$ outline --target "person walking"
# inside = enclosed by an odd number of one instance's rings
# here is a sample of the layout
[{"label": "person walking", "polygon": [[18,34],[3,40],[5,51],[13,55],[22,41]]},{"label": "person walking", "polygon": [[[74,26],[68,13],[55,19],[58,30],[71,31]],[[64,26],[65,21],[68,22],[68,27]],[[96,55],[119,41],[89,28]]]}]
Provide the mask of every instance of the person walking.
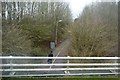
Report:
[{"label": "person walking", "polygon": [[[48,55],[48,57],[53,57],[53,51],[51,51]],[[49,65],[50,64],[52,63],[52,59],[48,59],[47,61]]]}]

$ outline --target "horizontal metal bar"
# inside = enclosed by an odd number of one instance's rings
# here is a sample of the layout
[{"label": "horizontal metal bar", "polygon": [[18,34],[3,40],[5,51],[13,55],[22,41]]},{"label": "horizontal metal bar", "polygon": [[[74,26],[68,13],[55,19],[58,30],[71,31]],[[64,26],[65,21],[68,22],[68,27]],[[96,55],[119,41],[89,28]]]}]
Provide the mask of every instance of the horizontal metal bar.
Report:
[{"label": "horizontal metal bar", "polygon": [[36,69],[0,69],[0,71],[64,71],[67,70],[65,71],[70,70],[118,70],[118,67],[113,67],[115,68],[111,67],[113,68],[42,68],[38,69],[40,68]]},{"label": "horizontal metal bar", "polygon": [[66,64],[67,63],[63,64],[0,64],[0,66],[23,66],[21,67],[28,66],[116,66],[120,65],[120,64],[116,63],[90,63],[92,64],[87,63],[81,64],[72,63]]},{"label": "horizontal metal bar", "polygon": [[24,57],[18,56],[20,57],[16,56],[0,56],[0,59],[108,59],[113,60],[111,59],[115,60],[120,59],[119,57]]},{"label": "horizontal metal bar", "polygon": [[118,73],[76,73],[72,74],[73,73],[69,74],[34,74],[22,75],[1,75],[1,77],[17,77],[24,76],[22,77],[31,76],[37,76],[35,77],[40,76],[72,76],[79,75],[77,76],[84,75],[113,75],[117,74],[118,76]]}]

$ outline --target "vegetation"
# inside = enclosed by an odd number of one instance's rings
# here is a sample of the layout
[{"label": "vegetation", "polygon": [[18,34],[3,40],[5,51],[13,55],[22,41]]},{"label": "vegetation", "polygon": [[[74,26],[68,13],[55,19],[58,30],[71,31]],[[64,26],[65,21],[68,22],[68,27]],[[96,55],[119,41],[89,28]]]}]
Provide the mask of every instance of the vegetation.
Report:
[{"label": "vegetation", "polygon": [[70,47],[70,51],[69,55],[74,56],[114,56],[118,54],[114,54],[117,53],[117,42],[118,38],[117,33],[117,17],[118,19],[117,12],[117,4],[114,2],[102,2],[100,3],[92,3],[92,4],[85,7],[82,13],[74,22],[72,26],[67,29],[70,35],[72,46]]},{"label": "vegetation", "polygon": [[[2,2],[2,20],[3,26],[2,24],[3,30],[3,51],[4,55],[6,53],[10,54],[11,53],[20,53],[38,55],[43,55],[49,51],[50,49],[49,47],[50,41],[55,41],[55,36],[56,28],[58,31],[58,36],[57,34],[58,41],[63,40],[64,38],[63,36],[65,32],[64,33],[64,28],[71,23],[72,19],[71,10],[70,12],[69,4],[65,2]],[[58,21],[61,20],[61,22]]]},{"label": "vegetation", "polygon": [[3,34],[2,40],[3,38],[2,45],[3,43],[2,50],[3,52],[7,54],[12,54],[10,55],[18,53],[17,55],[22,54],[20,53],[24,54],[27,53],[28,55],[31,51],[31,39],[30,41],[26,35],[25,35],[21,29],[19,29],[19,27],[15,25],[8,25],[10,26],[5,26],[3,27],[3,31],[2,36]]},{"label": "vegetation", "polygon": [[83,11],[79,16],[79,17],[72,22],[72,15],[69,6],[70,5],[66,2],[2,2],[2,20],[3,26],[2,24],[3,30],[3,53],[18,53],[18,52],[27,54],[40,55],[47,54],[50,49],[49,47],[50,41],[55,41],[57,37],[58,42],[62,40],[64,40],[68,38],[71,39],[71,45],[69,49],[70,51],[69,55],[72,56],[116,56],[118,55],[114,53],[118,53],[117,48],[117,37],[118,39],[117,32],[117,17],[118,19],[117,10],[117,4],[114,2],[110,2],[104,3],[106,2],[96,3],[92,3],[92,4],[85,7]]}]

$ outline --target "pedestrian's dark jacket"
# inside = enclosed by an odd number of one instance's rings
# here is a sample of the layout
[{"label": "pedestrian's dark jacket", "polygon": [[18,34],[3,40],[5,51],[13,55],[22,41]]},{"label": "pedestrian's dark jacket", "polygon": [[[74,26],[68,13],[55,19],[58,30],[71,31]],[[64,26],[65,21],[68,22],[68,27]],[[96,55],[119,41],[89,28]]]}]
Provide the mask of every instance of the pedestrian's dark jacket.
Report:
[{"label": "pedestrian's dark jacket", "polygon": [[[48,57],[53,57],[53,55],[54,54],[50,53],[49,52]],[[52,59],[48,59],[48,63],[52,63]]]},{"label": "pedestrian's dark jacket", "polygon": [[49,57],[53,57],[53,54],[51,53],[47,56]]}]

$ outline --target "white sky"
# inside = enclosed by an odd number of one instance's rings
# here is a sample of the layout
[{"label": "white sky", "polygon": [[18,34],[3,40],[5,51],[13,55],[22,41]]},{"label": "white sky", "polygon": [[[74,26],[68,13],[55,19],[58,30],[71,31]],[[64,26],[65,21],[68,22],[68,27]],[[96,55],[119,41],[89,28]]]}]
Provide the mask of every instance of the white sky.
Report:
[{"label": "white sky", "polygon": [[85,6],[93,2],[94,1],[95,3],[95,0],[68,0],[70,3],[70,7],[74,18],[78,18],[76,17],[79,16],[80,12],[81,13]]},{"label": "white sky", "polygon": [[85,6],[91,4],[93,2],[118,2],[120,0],[67,0],[70,4],[70,6],[73,16],[74,19],[78,17],[79,15],[83,10]]}]

